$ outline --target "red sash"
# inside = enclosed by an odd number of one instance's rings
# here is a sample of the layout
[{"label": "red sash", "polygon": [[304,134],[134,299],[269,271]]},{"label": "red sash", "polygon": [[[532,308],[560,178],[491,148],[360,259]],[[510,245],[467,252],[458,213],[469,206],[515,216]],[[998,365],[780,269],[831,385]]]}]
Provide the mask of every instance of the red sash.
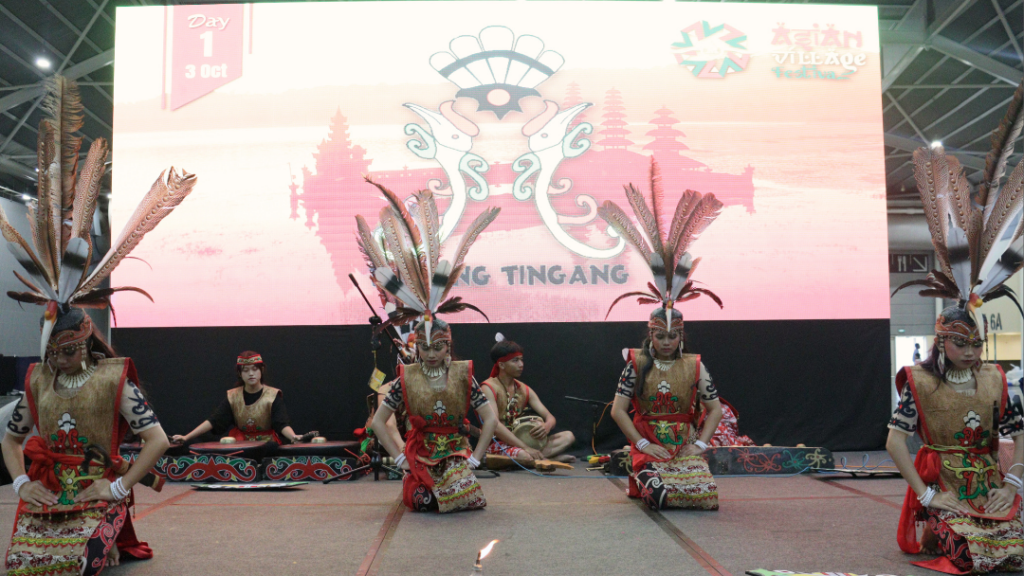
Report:
[{"label": "red sash", "polygon": [[655,415],[644,415],[634,406],[633,424],[642,437],[654,444],[660,445],[670,452],[670,457],[666,459],[657,459],[636,449],[635,443],[631,451],[634,474],[650,462],[664,462],[672,459],[678,451],[684,444],[669,447],[664,445],[658,440],[653,428],[648,422],[658,420],[672,422],[681,422],[689,424],[693,423],[695,414],[693,410],[687,413]]},{"label": "red sash", "polygon": [[429,489],[434,488],[434,482],[428,471],[428,466],[420,460],[419,456],[429,456],[426,449],[425,438],[428,433],[443,434],[458,434],[458,428],[445,426],[427,426],[424,418],[417,415],[411,415],[409,419],[411,426],[406,435],[405,456],[410,469],[408,478],[403,483],[403,502],[409,509],[413,508],[413,497],[417,488],[422,485]]},{"label": "red sash", "polygon": [[[27,474],[31,480],[38,480],[48,489],[55,492],[61,492],[62,488],[55,474],[54,464],[58,463],[77,467],[81,465],[84,459],[83,455],[56,453],[51,451],[41,437],[33,436],[28,441],[23,452],[32,461]],[[126,468],[124,459],[117,455],[110,455],[115,469]],[[117,475],[114,469],[106,469],[103,477],[109,480],[115,479]]]}]

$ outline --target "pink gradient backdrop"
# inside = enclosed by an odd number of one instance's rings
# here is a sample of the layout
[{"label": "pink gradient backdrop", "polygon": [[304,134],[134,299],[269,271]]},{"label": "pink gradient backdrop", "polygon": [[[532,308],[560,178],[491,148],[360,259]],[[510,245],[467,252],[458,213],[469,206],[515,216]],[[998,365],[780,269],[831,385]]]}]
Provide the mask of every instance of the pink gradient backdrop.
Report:
[{"label": "pink gradient backdrop", "polygon": [[[558,175],[573,178],[573,190],[553,198],[557,211],[571,216],[585,211],[572,201],[579,193],[627,205],[620,186],[630,180],[646,190],[643,159],[659,108],[671,109],[686,157],[707,167],[665,176],[672,208],[685,185],[721,196],[728,206],[690,250],[704,259],[694,276],[726,301],[724,310],[703,298],[683,305],[687,320],[728,320],[888,318],[885,196],[877,23],[875,7],[760,4],[609,3],[541,2],[327,3],[245,6],[243,76],[177,110],[161,109],[161,91],[172,76],[163,64],[164,8],[118,8],[112,225],[115,235],[157,175],[171,165],[199,175],[197,190],[138,246],[135,255],[149,263],[128,260],[114,273],[113,285],[138,285],[154,296],[155,304],[133,294],[118,295],[115,304],[120,327],[343,324],[363,324],[369,312],[345,276],[354,272],[366,290],[371,287],[354,240],[354,214],[362,214],[374,225],[383,200],[372,188],[349,177],[323,181],[341,165],[314,156],[340,110],[352,145],[363,148],[370,174],[397,176],[402,169],[429,171],[438,165],[407,150],[403,125],[426,122],[401,104],[411,102],[435,110],[459,90],[429,67],[428,58],[461,34],[475,35],[487,25],[506,25],[517,34],[534,34],[565,58],[565,65],[521,103],[524,109],[499,119],[462,97],[454,108],[481,128],[472,150],[491,163],[489,198],[470,202],[447,247],[452,252],[466,226],[486,205],[502,206],[502,214],[471,251],[468,264],[487,267],[489,285],[462,287],[457,292],[499,322],[598,321],[618,294],[644,287],[650,274],[631,250],[609,260],[583,259],[558,243],[543,225],[533,202],[513,199],[509,164],[528,149],[520,128],[544,109],[543,98],[566,107],[573,84],[581,101],[594,103],[580,118],[594,125],[591,150],[562,164]],[[861,34],[865,63],[845,80],[779,78],[775,28],[781,23],[795,30],[835,27]],[[699,79],[676,61],[671,47],[685,27],[700,21],[728,24],[746,33],[747,68],[721,79]],[[620,90],[631,146],[625,151],[607,151],[599,143],[610,89]],[[509,285],[502,266],[560,266],[567,278],[562,285]],[[568,285],[576,266],[626,266],[628,284]],[[598,248],[612,245],[600,219],[584,226],[564,226],[576,238]],[[624,300],[609,319],[641,320],[649,311]],[[403,196],[426,185],[426,179],[412,176],[393,188]],[[293,213],[291,179],[303,199]],[[479,317],[468,311],[453,320],[477,321]]]}]

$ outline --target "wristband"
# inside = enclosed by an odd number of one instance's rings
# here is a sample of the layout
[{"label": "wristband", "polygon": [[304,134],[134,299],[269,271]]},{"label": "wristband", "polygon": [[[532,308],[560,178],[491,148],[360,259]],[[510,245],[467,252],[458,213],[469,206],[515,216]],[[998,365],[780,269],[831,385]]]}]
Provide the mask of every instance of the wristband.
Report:
[{"label": "wristband", "polygon": [[937,493],[935,489],[929,486],[925,493],[917,497],[922,507],[927,508],[929,507],[931,502]]},{"label": "wristband", "polygon": [[110,484],[110,489],[113,496],[117,501],[123,500],[125,498],[129,495],[129,489],[124,488],[121,478],[117,478],[115,481]]},{"label": "wristband", "polygon": [[480,461],[476,459],[473,455],[470,455],[467,459],[467,461],[471,469],[475,469],[480,466]]},{"label": "wristband", "polygon": [[406,455],[403,453],[394,459],[395,467],[400,468],[406,461]]},{"label": "wristband", "polygon": [[650,441],[645,438],[642,438],[635,443],[637,450],[642,452],[649,444],[650,446]]},{"label": "wristband", "polygon": [[21,487],[25,484],[31,481],[29,477],[25,474],[23,474],[14,479],[12,486],[16,494],[19,495]]},{"label": "wristband", "polygon": [[1004,477],[1004,482],[1013,486],[1018,489],[1024,488],[1024,481],[1019,477],[1012,474],[1007,473]]},{"label": "wristband", "polygon": [[698,439],[693,442],[694,445],[701,449],[702,452],[707,450],[710,446],[708,444]]},{"label": "wristband", "polygon": [[1021,466],[1019,467],[1024,467],[1024,464],[1019,463],[1011,465],[1007,471],[1007,473],[1008,473],[1014,469],[1016,467]]}]

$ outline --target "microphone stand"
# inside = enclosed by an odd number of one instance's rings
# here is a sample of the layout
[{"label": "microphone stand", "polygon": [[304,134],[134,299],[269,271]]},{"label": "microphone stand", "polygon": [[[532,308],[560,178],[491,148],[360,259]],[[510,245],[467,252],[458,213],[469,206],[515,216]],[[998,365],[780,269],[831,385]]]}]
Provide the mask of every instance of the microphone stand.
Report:
[{"label": "microphone stand", "polygon": [[[381,471],[392,473],[401,477],[402,471],[392,467],[384,465],[382,456],[375,440],[367,449],[367,453],[370,457],[369,463],[338,475],[322,480],[325,485],[338,480],[352,478],[353,475],[368,469],[373,471],[375,481],[378,481]],[[383,322],[359,285],[354,275],[350,273],[349,278],[373,314],[368,320],[373,330],[370,342],[370,346],[374,354],[376,370],[376,353],[383,345],[379,336],[380,332],[378,328]],[[401,341],[393,326],[389,326],[383,331],[387,332],[400,357],[406,358],[402,348],[395,346],[395,342]]]}]

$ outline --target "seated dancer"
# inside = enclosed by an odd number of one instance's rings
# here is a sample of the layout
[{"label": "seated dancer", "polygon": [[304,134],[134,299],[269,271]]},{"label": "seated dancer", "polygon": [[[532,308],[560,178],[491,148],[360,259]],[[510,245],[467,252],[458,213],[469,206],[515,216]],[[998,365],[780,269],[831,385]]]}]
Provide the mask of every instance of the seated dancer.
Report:
[{"label": "seated dancer", "polygon": [[[1020,413],[1009,406],[1006,376],[998,365],[982,363],[981,352],[986,342],[973,311],[985,301],[1013,294],[1003,283],[1021,266],[1020,248],[1015,248],[1022,208],[1020,191],[1009,186],[999,191],[998,180],[973,196],[953,157],[946,157],[941,146],[914,152],[915,172],[936,251],[936,268],[925,279],[904,283],[895,292],[912,285],[928,287],[919,295],[953,300],[958,303],[943,310],[936,319],[934,343],[925,362],[900,370],[895,381],[901,401],[890,423],[886,448],[908,485],[897,534],[897,543],[904,552],[940,554],[938,558],[912,564],[952,574],[1020,571],[1024,565],[1024,529],[1020,520],[1018,491],[1024,484],[1024,422]],[[1013,437],[1013,460],[1005,476],[1000,472],[998,445],[1000,435]],[[924,443],[912,461],[906,441],[915,431]],[[1023,163],[1013,173],[1024,171]],[[1005,157],[996,149],[995,158]]]},{"label": "seated dancer", "polygon": [[[532,465],[535,460],[550,458],[561,455],[558,460],[564,462],[575,462],[575,456],[562,454],[576,439],[571,431],[565,431],[550,435],[550,431],[554,428],[556,420],[531,388],[517,379],[523,372],[523,349],[516,343],[509,340],[500,340],[493,346],[490,355],[494,364],[489,379],[482,383],[482,390],[497,412],[498,422],[495,428],[495,436],[488,449],[488,454],[505,455],[524,465]],[[528,407],[544,420],[543,425],[530,430],[530,435],[539,442],[548,441],[540,451],[528,446],[512,432],[516,419],[523,415]]]},{"label": "seated dancer", "polygon": [[208,431],[220,436],[225,434],[239,441],[252,441],[281,443],[282,437],[293,443],[305,442],[317,435],[316,430],[303,435],[297,435],[290,425],[282,391],[264,383],[266,368],[261,355],[251,350],[240,353],[236,361],[237,387],[228,390],[226,397],[211,416],[186,435],[174,435],[171,440],[176,443],[188,443]]},{"label": "seated dancer", "polygon": [[[100,285],[141,240],[192,191],[196,178],[186,173],[180,176],[172,169],[166,179],[161,175],[96,268],[89,273],[92,250],[90,232],[107,154],[107,142],[95,139],[84,162],[79,163],[81,105],[75,84],[59,76],[48,82],[46,108],[50,115],[39,124],[39,201],[33,215],[33,244],[29,244],[0,213],[0,230],[27,275],[14,274],[29,290],[7,294],[20,302],[44,305],[40,354],[42,361],[31,366],[26,377],[25,392],[12,415],[0,448],[19,500],[6,563],[7,575],[95,575],[108,565],[118,565],[121,553],[146,560],[153,551],[136,537],[129,511],[133,501],[133,487],[141,481],[158,489],[163,482],[149,473],[168,446],[167,437],[138,387],[138,377],[132,359],[116,357],[80,307],[108,308],[112,293],[128,290],[146,294],[135,287],[104,288]],[[130,429],[147,441],[131,465],[118,454],[120,443]],[[21,444],[34,425],[40,434]],[[23,463],[26,456],[32,461],[27,474]]]},{"label": "seated dancer", "polygon": [[[687,245],[720,214],[722,204],[711,194],[705,195],[689,190],[683,194],[667,235],[661,232],[658,211],[663,202],[655,164],[652,158],[652,187],[654,210],[649,209],[643,194],[630,184],[625,191],[651,243],[650,248],[623,210],[609,200],[599,209],[600,215],[638,250],[650,265],[655,284],[649,284],[650,293],[632,292],[618,297],[612,306],[625,297],[637,296],[640,303],[662,303],[649,317],[647,337],[640,348],[630,350],[611,409],[612,416],[631,444],[632,474],[629,484],[629,496],[641,498],[650,509],[683,508],[718,509],[717,486],[702,455],[722,416],[721,405],[711,378],[698,355],[684,353],[683,317],[673,304],[706,295],[721,306],[721,301],[711,291],[693,286],[690,276],[697,262],[686,251]],[[699,405],[707,409],[707,417],[698,435]],[[634,411],[633,419],[627,413],[631,404]]]},{"label": "seated dancer", "polygon": [[[452,361],[450,326],[436,315],[458,312],[468,308],[479,310],[459,297],[446,298],[458,278],[470,246],[497,215],[498,208],[484,210],[466,230],[453,263],[440,260],[439,220],[432,194],[428,189],[415,194],[418,222],[413,219],[402,200],[385,187],[375,184],[390,202],[381,210],[380,219],[387,251],[381,249],[362,215],[356,217],[358,229],[357,239],[377,286],[395,296],[403,305],[378,330],[422,317],[415,330],[417,363],[399,366],[399,378],[391,384],[390,392],[374,415],[371,428],[382,431],[390,417],[404,406],[408,427],[403,451],[389,434],[378,434],[378,440],[400,468],[408,471],[403,482],[403,502],[410,510],[447,512],[484,508],[486,502],[473,471],[484,457],[496,423],[496,417],[473,376],[472,361]],[[472,452],[466,437],[459,428],[471,407],[483,422],[481,436]],[[384,253],[394,258],[389,263]]]}]

